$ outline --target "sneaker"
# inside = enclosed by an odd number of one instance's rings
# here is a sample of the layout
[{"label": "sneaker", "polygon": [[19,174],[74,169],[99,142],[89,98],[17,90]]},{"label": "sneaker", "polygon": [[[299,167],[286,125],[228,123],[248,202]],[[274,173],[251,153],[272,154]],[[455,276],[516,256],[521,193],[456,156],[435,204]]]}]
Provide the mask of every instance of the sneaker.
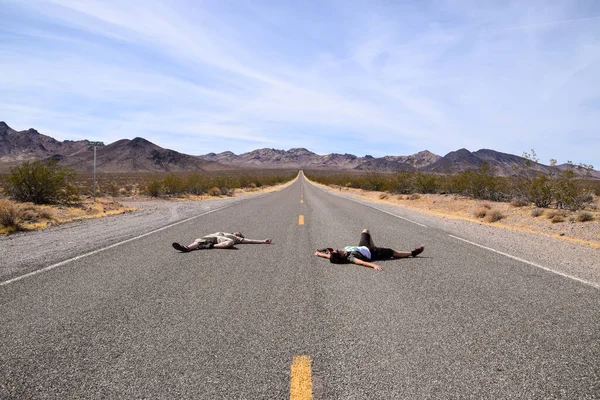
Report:
[{"label": "sneaker", "polygon": [[421,246],[411,251],[411,256],[414,257],[415,257],[420,254],[424,251],[424,246]]},{"label": "sneaker", "polygon": [[175,242],[176,243],[172,243],[173,248],[181,252],[189,252],[191,251],[188,247]]},{"label": "sneaker", "polygon": [[198,249],[210,249],[214,247],[214,244],[210,242],[206,242],[204,243],[200,243],[198,247]]}]

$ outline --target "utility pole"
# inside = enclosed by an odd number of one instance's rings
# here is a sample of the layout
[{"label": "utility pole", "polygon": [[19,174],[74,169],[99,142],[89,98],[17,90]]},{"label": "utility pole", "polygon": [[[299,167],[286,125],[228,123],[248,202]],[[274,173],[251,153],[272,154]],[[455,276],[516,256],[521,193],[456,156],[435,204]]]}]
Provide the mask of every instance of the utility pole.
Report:
[{"label": "utility pole", "polygon": [[93,197],[93,201],[95,204],[96,194],[96,148],[99,146],[104,146],[104,143],[100,141],[88,141],[88,146],[92,146],[94,150],[93,178],[94,180]]}]

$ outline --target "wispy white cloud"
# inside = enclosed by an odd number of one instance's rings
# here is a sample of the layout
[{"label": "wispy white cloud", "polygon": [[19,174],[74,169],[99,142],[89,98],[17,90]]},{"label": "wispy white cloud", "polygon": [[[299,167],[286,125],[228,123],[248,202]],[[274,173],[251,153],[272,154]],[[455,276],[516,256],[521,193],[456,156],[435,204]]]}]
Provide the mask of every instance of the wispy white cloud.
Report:
[{"label": "wispy white cloud", "polygon": [[600,98],[600,6],[593,2],[488,2],[481,4],[458,0],[440,0],[429,2],[280,2],[110,1],[38,1],[24,2],[1,0],[5,22],[0,28],[0,90],[4,95],[0,107],[0,118],[18,130],[33,127],[62,139],[87,138],[109,142],[126,137],[142,136],[164,147],[194,155],[229,150],[239,153],[262,147],[306,147],[318,153],[345,152],[361,155],[404,155],[427,149],[442,155],[459,148],[489,148],[516,154],[534,147],[543,162],[551,158],[600,165],[596,149],[600,147],[594,129],[600,122],[594,100]]}]

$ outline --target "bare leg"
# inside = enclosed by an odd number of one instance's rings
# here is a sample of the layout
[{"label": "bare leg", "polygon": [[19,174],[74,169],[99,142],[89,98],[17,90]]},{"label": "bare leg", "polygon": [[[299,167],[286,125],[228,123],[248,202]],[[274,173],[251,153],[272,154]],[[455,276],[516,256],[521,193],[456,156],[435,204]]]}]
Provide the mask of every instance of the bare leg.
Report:
[{"label": "bare leg", "polygon": [[205,241],[198,239],[196,240],[187,246],[190,250],[194,250],[198,249],[199,245]]},{"label": "bare leg", "polygon": [[220,248],[224,249],[229,248],[233,248],[235,244],[233,240],[228,240],[215,244],[214,244],[213,248]]},{"label": "bare leg", "polygon": [[399,252],[394,250],[393,254],[393,258],[407,258],[411,256],[413,254],[410,252],[403,252],[405,251]]}]

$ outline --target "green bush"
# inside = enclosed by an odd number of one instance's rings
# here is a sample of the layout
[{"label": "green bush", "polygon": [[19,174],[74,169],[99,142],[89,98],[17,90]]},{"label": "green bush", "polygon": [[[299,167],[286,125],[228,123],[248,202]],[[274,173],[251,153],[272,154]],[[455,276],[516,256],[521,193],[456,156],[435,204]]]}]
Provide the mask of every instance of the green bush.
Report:
[{"label": "green bush", "polygon": [[163,188],[162,181],[151,181],[146,187],[146,192],[149,196],[154,197],[158,197],[162,194]]},{"label": "green bush", "polygon": [[163,189],[165,194],[170,195],[178,195],[183,193],[185,185],[183,178],[170,172],[163,180],[162,183]]},{"label": "green bush", "polygon": [[526,183],[525,190],[528,200],[533,203],[537,208],[547,208],[552,202],[554,198],[553,187],[554,186],[552,180],[546,175],[540,174]]},{"label": "green bush", "polygon": [[32,162],[25,162],[19,166],[11,168],[5,193],[16,201],[27,202],[32,202],[36,204],[44,204],[67,203],[79,200],[78,188],[74,184],[76,177],[74,170],[62,167],[58,167],[56,160],[52,160],[42,161],[36,160]]},{"label": "green bush", "polygon": [[442,180],[438,175],[420,172],[415,175],[414,183],[415,191],[419,193],[426,194],[434,194],[440,192],[442,186],[441,184]]}]

